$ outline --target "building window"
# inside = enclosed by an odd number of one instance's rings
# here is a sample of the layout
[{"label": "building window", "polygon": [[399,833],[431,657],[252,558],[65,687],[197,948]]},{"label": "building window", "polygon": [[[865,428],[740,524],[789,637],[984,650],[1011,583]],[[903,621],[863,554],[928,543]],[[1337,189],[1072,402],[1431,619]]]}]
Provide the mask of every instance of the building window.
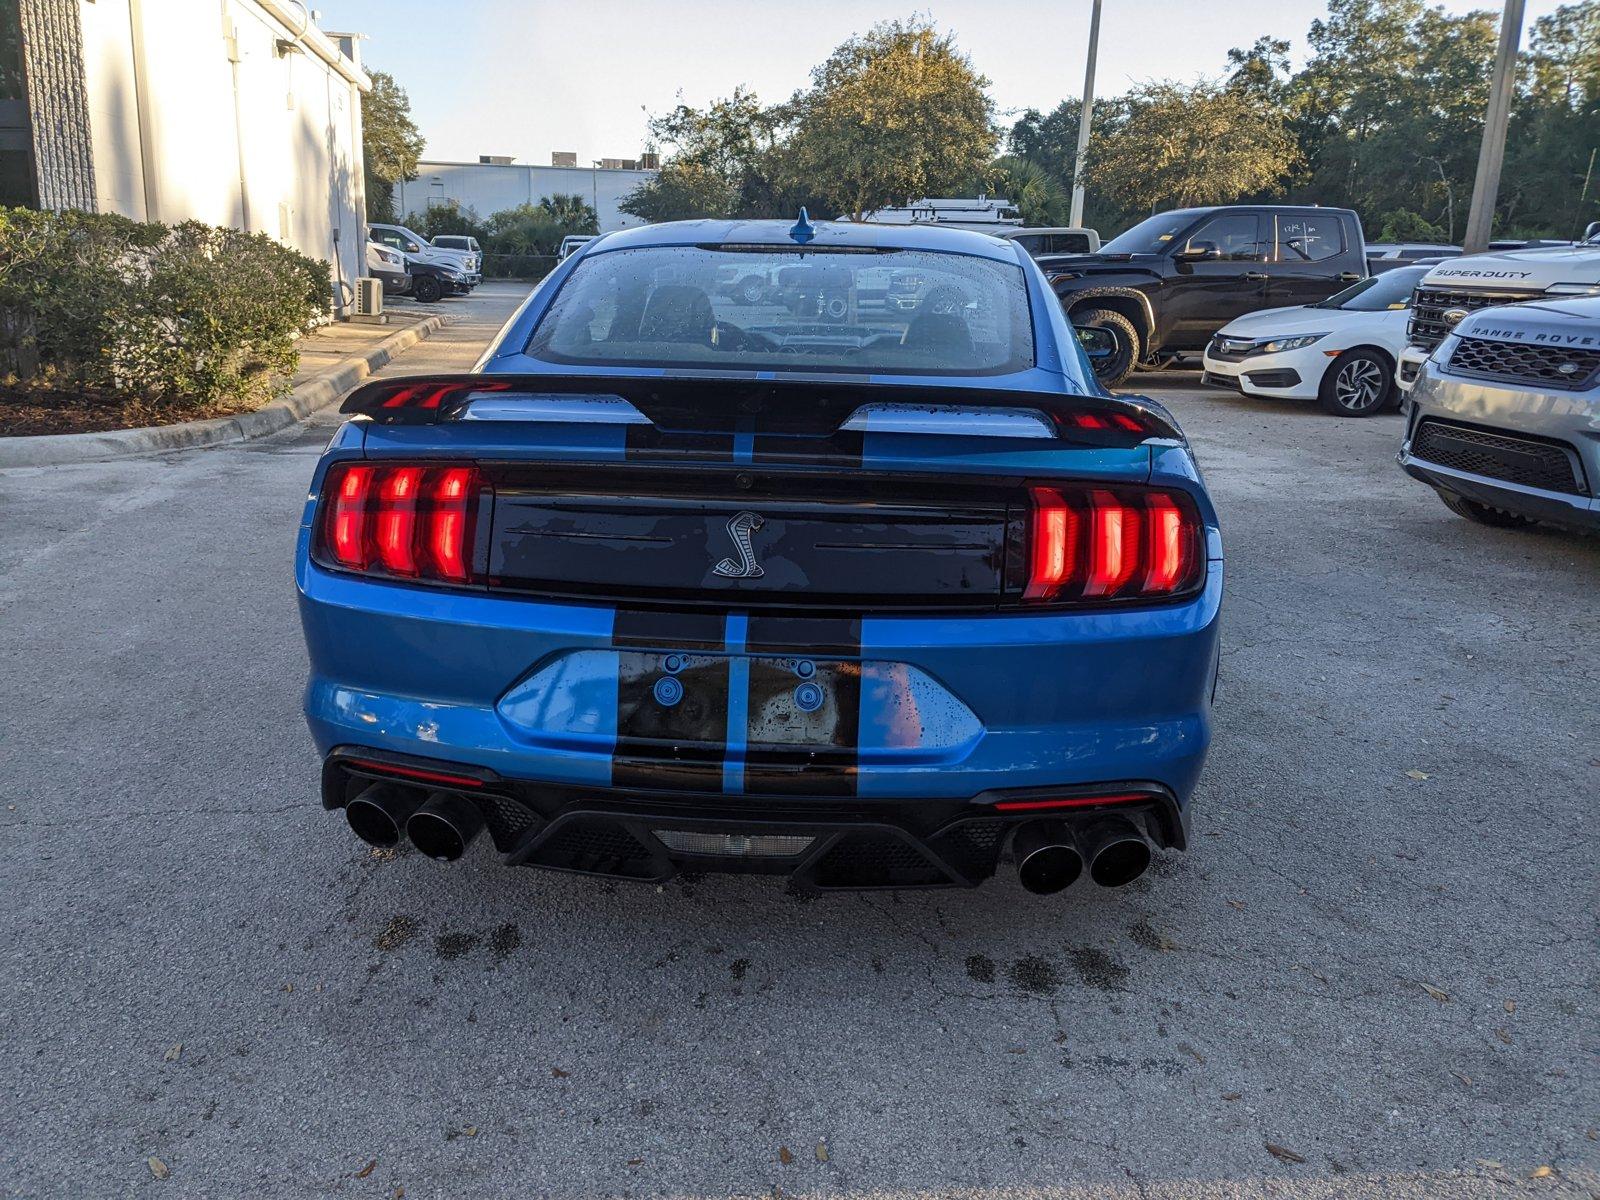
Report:
[{"label": "building window", "polygon": [[27,100],[20,31],[20,12],[18,0],[0,0],[0,206],[35,206],[36,198],[32,153],[32,132]]}]

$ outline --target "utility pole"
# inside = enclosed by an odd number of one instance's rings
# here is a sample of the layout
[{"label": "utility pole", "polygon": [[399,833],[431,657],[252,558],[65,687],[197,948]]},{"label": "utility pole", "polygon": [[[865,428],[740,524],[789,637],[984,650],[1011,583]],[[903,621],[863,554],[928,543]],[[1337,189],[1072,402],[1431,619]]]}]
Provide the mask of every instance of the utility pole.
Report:
[{"label": "utility pole", "polygon": [[1494,211],[1503,163],[1510,108],[1514,93],[1516,61],[1524,14],[1524,0],[1505,0],[1505,4],[1474,187],[1463,243],[1464,252],[1470,254],[1486,250],[1490,238]]},{"label": "utility pole", "polygon": [[1088,47],[1084,89],[1077,143],[1075,168],[1069,220],[1069,225],[1076,227],[1082,224],[1085,193],[1084,172],[1090,133],[1102,0],[1092,0],[1091,26]]}]

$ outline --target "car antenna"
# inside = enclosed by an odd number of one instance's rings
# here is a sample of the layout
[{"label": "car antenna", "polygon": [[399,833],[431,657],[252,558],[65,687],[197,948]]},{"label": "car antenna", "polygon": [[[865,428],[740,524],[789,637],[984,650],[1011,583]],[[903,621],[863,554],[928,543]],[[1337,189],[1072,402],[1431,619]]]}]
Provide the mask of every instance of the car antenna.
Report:
[{"label": "car antenna", "polygon": [[801,206],[796,224],[788,231],[790,237],[800,245],[804,245],[815,238],[815,229],[809,220],[806,207]]}]

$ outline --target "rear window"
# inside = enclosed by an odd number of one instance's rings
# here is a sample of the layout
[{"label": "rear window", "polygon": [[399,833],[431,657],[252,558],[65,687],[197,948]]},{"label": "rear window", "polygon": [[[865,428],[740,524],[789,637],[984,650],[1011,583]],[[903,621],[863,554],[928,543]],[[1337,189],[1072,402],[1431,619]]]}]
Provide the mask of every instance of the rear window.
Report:
[{"label": "rear window", "polygon": [[689,246],[633,248],[595,254],[582,260],[532,335],[527,352],[556,363],[876,373],[999,374],[1032,367],[1034,350],[1024,275],[1019,265],[965,255],[905,250],[850,252],[834,250]]}]

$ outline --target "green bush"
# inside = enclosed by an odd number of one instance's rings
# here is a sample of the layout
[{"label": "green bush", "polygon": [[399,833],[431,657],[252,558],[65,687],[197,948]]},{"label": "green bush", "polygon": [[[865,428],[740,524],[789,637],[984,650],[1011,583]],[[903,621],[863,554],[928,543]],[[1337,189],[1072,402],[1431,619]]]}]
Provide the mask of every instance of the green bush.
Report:
[{"label": "green bush", "polygon": [[554,267],[560,243],[568,234],[598,234],[597,213],[581,195],[554,195],[534,204],[523,204],[480,219],[472,208],[462,208],[453,202],[430,205],[426,212],[409,214],[401,223],[430,239],[440,234],[470,235],[477,238],[484,255],[483,272],[487,277],[540,279]]},{"label": "green bush", "polygon": [[115,215],[0,209],[0,372],[58,387],[86,387],[113,391],[160,408],[225,410],[247,407],[283,390],[298,361],[295,338],[328,312],[332,286],[327,266],[264,236],[191,222],[175,226],[137,223]]}]

